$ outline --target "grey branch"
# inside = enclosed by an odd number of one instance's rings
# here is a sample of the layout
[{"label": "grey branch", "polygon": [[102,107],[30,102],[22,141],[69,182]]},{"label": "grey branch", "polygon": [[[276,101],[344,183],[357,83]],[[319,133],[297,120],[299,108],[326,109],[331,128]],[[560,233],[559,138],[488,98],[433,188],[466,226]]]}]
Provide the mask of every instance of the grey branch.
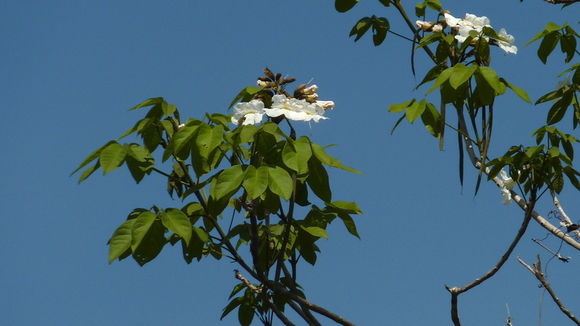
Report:
[{"label": "grey branch", "polygon": [[517,260],[537,278],[550,295],[555,303],[558,307],[567,317],[573,321],[578,325],[580,325],[580,320],[574,316],[574,314],[567,309],[558,297],[554,290],[552,289],[550,285],[547,281],[541,268],[541,263],[539,255],[537,257],[537,262],[533,264],[533,268],[527,264],[520,258],[518,256]]},{"label": "grey branch", "polygon": [[496,274],[507,260],[524,234],[529,224],[535,203],[533,200],[527,207],[525,216],[518,232],[509,247],[499,260],[498,263],[482,276],[476,279],[472,282],[462,287],[453,287],[451,288],[446,285],[446,289],[451,293],[451,314],[452,320],[455,326],[460,326],[461,324],[459,317],[458,306],[458,295],[471,289],[482,283]]}]

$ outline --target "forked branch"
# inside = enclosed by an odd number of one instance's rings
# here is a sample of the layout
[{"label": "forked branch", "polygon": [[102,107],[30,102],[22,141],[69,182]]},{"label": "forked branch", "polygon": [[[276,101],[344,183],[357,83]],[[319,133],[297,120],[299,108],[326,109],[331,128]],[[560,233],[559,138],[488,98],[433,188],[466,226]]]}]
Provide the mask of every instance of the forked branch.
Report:
[{"label": "forked branch", "polygon": [[517,258],[520,264],[521,264],[527,269],[540,281],[542,285],[550,295],[555,303],[558,307],[567,317],[573,321],[578,325],[580,325],[580,320],[569,310],[565,306],[558,297],[555,292],[547,281],[543,272],[541,268],[541,263],[539,255],[537,257],[537,262],[533,264],[533,267],[524,262],[521,258]]}]

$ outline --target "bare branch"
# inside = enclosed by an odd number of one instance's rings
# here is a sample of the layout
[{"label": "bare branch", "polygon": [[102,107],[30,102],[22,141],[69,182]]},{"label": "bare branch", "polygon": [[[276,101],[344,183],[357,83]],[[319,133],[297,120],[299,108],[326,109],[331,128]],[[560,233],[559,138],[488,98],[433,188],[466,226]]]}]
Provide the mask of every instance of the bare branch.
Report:
[{"label": "bare branch", "polygon": [[509,247],[499,260],[498,263],[482,276],[476,279],[472,282],[462,287],[453,287],[451,288],[446,285],[446,289],[451,293],[451,317],[455,326],[459,326],[461,325],[459,317],[458,306],[458,296],[462,293],[468,291],[494,276],[501,268],[513,251],[525,232],[531,219],[531,213],[535,204],[535,198],[532,198],[532,202],[527,207],[526,214],[518,232]]},{"label": "bare branch", "polygon": [[339,324],[346,326],[355,326],[355,324],[332,312],[307,300],[302,297],[288,291],[284,287],[277,283],[272,281],[267,281],[267,286],[275,291],[280,293],[292,300],[295,301],[302,306],[302,305],[313,311],[322,315],[334,321]]},{"label": "bare branch", "polygon": [[558,211],[562,220],[560,224],[565,227],[567,228],[568,232],[572,232],[578,237],[580,237],[580,229],[578,229],[578,227],[566,213],[563,208],[561,204],[554,191],[552,189],[551,192],[551,197],[552,195],[554,205]]},{"label": "bare branch", "polygon": [[537,278],[550,295],[555,303],[558,307],[567,317],[573,321],[578,325],[580,325],[580,320],[574,316],[574,314],[568,310],[560,300],[555,292],[547,281],[541,268],[541,263],[539,255],[537,257],[537,262],[533,264],[533,268],[524,262],[522,259],[518,257],[517,260]]}]

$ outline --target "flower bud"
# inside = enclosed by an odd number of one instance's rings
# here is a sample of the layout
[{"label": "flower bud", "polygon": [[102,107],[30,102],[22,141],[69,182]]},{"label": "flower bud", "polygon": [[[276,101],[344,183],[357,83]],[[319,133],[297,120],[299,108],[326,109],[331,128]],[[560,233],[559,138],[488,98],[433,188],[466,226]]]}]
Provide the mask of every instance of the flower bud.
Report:
[{"label": "flower bud", "polygon": [[268,87],[268,85],[269,83],[265,81],[259,80],[258,78],[257,83],[257,85],[261,87]]},{"label": "flower bud", "polygon": [[328,109],[332,110],[334,108],[335,104],[333,101],[316,101],[316,104],[320,106],[324,109],[326,110]]},{"label": "flower bud", "polygon": [[303,93],[306,95],[312,95],[316,93],[318,89],[318,86],[314,84],[308,87],[304,88]]}]

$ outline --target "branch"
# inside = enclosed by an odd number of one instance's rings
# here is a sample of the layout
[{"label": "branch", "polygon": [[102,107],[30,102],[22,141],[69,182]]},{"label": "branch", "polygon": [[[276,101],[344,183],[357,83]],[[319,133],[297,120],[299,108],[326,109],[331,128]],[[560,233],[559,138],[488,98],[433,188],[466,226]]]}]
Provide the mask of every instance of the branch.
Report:
[{"label": "branch", "polygon": [[558,307],[567,317],[573,321],[578,325],[580,325],[580,320],[574,316],[574,314],[568,310],[560,300],[555,292],[547,281],[541,268],[541,263],[539,255],[537,257],[537,262],[533,264],[534,268],[525,263],[522,259],[518,257],[517,260],[537,278],[550,295]]},{"label": "branch", "polygon": [[326,309],[311,302],[301,297],[286,290],[284,287],[277,283],[272,281],[266,281],[266,285],[270,288],[279,293],[296,302],[302,306],[303,305],[309,309],[322,315],[334,321],[339,324],[346,326],[356,326],[353,323],[336,314],[331,312]]},{"label": "branch", "polygon": [[[571,246],[580,251],[580,242],[577,241],[572,237],[552,224],[533,209],[531,213],[533,219],[544,228],[557,237],[561,239]],[[467,136],[468,134],[463,111],[458,109],[457,111],[460,124],[460,129],[466,145],[466,151],[473,165],[476,169],[481,170],[482,164],[476,156],[471,139]],[[512,190],[510,190],[513,201],[525,211],[526,209],[526,201],[520,196]],[[499,187],[503,186],[503,181],[496,177],[492,179],[497,186]],[[484,166],[483,171],[487,176],[491,170]]]},{"label": "branch", "polygon": [[499,260],[498,263],[482,276],[476,279],[472,282],[462,287],[453,287],[451,288],[446,285],[446,289],[451,293],[451,314],[452,320],[455,326],[461,326],[457,305],[458,306],[458,295],[477,286],[495,275],[507,260],[522,237],[526,230],[531,219],[531,213],[535,204],[535,198],[531,198],[533,199],[527,207],[526,214],[518,232],[509,247]]},{"label": "branch", "polygon": [[558,211],[560,215],[560,216],[563,220],[561,221],[560,225],[566,227],[568,232],[572,232],[578,237],[580,237],[580,230],[578,229],[578,225],[572,222],[572,220],[566,213],[561,205],[561,204],[554,191],[550,190],[554,205]]}]

